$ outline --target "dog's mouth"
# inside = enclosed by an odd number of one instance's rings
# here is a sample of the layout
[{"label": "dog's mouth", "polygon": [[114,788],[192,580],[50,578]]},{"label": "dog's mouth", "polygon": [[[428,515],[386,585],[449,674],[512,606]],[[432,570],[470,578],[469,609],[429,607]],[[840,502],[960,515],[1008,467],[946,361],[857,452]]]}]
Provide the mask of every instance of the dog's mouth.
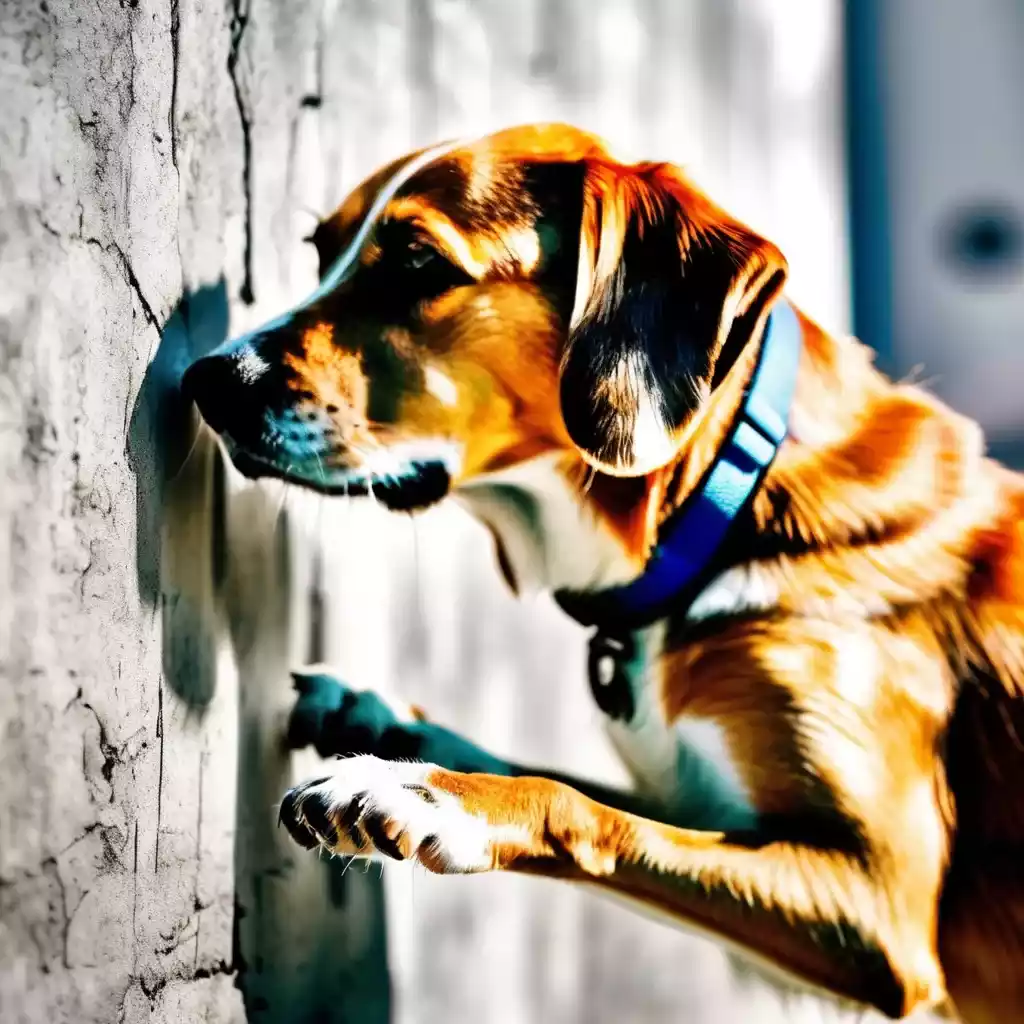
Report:
[{"label": "dog's mouth", "polygon": [[222,435],[233,464],[245,476],[251,479],[276,478],[322,494],[334,496],[369,496],[391,511],[410,512],[422,510],[442,500],[451,490],[452,477],[449,467],[442,458],[421,457],[402,460],[392,472],[378,473],[324,466],[319,459],[312,467],[306,463],[282,465],[273,460],[256,454],[237,444],[228,435]]}]

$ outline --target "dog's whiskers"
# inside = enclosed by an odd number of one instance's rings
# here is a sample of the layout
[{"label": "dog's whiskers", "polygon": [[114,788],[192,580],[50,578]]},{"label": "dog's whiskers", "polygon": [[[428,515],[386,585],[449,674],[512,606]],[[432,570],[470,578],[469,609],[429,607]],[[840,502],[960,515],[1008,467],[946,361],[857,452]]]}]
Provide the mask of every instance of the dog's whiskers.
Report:
[{"label": "dog's whiskers", "polygon": [[208,428],[204,421],[200,421],[199,426],[186,454],[175,473],[167,480],[168,484],[174,484],[185,471],[192,459],[198,447],[200,440]]},{"label": "dog's whiskers", "polygon": [[[282,485],[281,494],[274,518],[274,525],[276,526],[285,509],[290,492],[290,484],[285,478],[280,481]],[[284,472],[285,477],[291,471],[292,465],[290,462]]]},{"label": "dog's whiskers", "polygon": [[592,466],[588,465],[584,471],[585,476],[582,486],[582,495],[588,495],[596,477],[596,469]]},{"label": "dog's whiskers", "polygon": [[323,517],[325,497],[321,492],[318,496],[316,535],[320,552],[324,550],[325,546],[324,527],[324,521]]},{"label": "dog's whiskers", "polygon": [[[418,529],[417,516],[410,514],[409,518],[412,529],[413,541],[414,596],[416,613],[418,618],[417,627],[419,635],[425,637],[429,636],[428,619],[424,609],[423,576],[421,553],[421,547]],[[424,656],[428,652],[424,651]]]}]

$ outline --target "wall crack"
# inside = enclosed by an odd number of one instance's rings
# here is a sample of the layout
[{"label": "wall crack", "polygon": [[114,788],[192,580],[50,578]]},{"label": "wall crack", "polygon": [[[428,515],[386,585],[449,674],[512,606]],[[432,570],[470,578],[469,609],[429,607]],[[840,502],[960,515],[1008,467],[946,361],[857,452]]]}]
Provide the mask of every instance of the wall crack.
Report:
[{"label": "wall crack", "polygon": [[243,282],[239,293],[242,301],[247,305],[252,305],[255,300],[253,288],[253,231],[252,128],[251,119],[242,91],[238,70],[242,41],[249,22],[248,0],[232,0],[231,33],[231,44],[226,68],[231,80],[242,132],[243,152],[243,194],[245,206],[244,223]]},{"label": "wall crack", "polygon": [[171,93],[168,120],[172,163],[178,176],[179,194],[181,182],[180,169],[178,165],[178,144],[176,116],[180,66],[180,0],[172,0],[170,16],[170,33],[172,68]]},{"label": "wall crack", "polygon": [[63,246],[70,242],[79,242],[99,249],[106,254],[114,256],[122,276],[137,299],[147,322],[159,331],[160,321],[144,293],[140,282],[128,257],[117,242],[104,243],[101,239],[93,236],[86,236],[81,233],[83,215],[79,203],[79,230],[74,232],[64,232],[53,226],[40,211],[38,218],[39,224],[47,234],[58,241]]},{"label": "wall crack", "polygon": [[[118,261],[126,281],[138,299],[147,322],[158,330],[160,329],[160,322],[153,309],[146,298],[142,290],[141,285],[126,254],[116,242],[111,242],[108,246],[102,247],[109,253],[113,253]],[[88,241],[98,243],[93,238]]]}]

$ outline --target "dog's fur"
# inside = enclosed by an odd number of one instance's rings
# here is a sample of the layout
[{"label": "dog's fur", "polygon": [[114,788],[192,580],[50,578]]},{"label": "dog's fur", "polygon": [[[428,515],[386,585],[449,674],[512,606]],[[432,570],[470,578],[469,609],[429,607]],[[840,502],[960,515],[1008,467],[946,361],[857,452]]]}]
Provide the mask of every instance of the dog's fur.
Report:
[{"label": "dog's fur", "polygon": [[[354,757],[288,794],[282,816],[297,838],[341,853],[415,858],[435,871],[513,870],[589,882],[646,902],[814,986],[896,1017],[949,1000],[970,1023],[1024,1019],[1024,480],[986,458],[979,429],[919,388],[883,379],[859,343],[829,335],[801,314],[803,348],[789,437],[726,550],[719,574],[685,615],[672,616],[638,636],[645,684],[640,714],[615,734],[649,801],[640,816],[629,799],[539,772],[460,773],[447,766]],[[592,136],[564,126],[531,126],[442,150],[389,198],[346,278],[316,301],[192,368],[186,383],[244,471],[281,476],[327,492],[367,492],[394,508],[414,508],[452,493],[490,529],[509,585],[594,590],[639,575],[659,530],[712,463],[750,377],[766,318],[787,277],[781,252],[712,204],[673,165],[622,165]],[[345,250],[377,198],[411,157],[371,176],[313,236],[325,272]]]}]

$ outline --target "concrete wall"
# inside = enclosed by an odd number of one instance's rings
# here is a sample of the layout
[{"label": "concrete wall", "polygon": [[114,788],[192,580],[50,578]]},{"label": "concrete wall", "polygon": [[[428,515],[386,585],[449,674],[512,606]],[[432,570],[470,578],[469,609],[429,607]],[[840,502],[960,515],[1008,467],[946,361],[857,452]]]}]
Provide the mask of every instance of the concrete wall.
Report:
[{"label": "concrete wall", "polygon": [[517,605],[501,588],[481,531],[448,509],[411,521],[237,479],[175,395],[176,377],[191,356],[277,312],[312,285],[315,259],[300,240],[364,173],[400,151],[442,137],[535,118],[576,120],[644,156],[680,159],[728,206],[783,245],[794,269],[794,295],[829,326],[843,328],[847,315],[836,0],[602,0],[223,0],[0,1],[0,1020],[14,1022],[210,1021],[599,1022],[782,1018],[761,988],[735,979],[718,949],[576,890],[521,878],[439,879],[394,868],[384,877],[316,862],[274,829],[274,802],[311,759],[287,756],[279,744],[291,662],[327,655],[357,684],[400,693],[498,752],[612,779],[620,772],[600,736],[583,674],[582,634],[543,598]]},{"label": "concrete wall", "polygon": [[[240,120],[227,67],[232,45],[230,13],[183,3],[52,3],[0,5],[0,589],[0,1017],[6,1021],[242,1020],[240,996],[233,984],[235,728],[233,696],[222,689],[195,712],[177,699],[164,668],[166,649],[178,639],[196,665],[214,656],[213,622],[202,608],[191,609],[192,627],[175,633],[173,596],[162,592],[161,504],[166,460],[188,439],[188,419],[158,398],[146,374],[166,323],[186,288],[226,276],[235,295],[240,287],[246,213]],[[210,533],[200,521],[193,532],[195,576],[209,560]]]}]

